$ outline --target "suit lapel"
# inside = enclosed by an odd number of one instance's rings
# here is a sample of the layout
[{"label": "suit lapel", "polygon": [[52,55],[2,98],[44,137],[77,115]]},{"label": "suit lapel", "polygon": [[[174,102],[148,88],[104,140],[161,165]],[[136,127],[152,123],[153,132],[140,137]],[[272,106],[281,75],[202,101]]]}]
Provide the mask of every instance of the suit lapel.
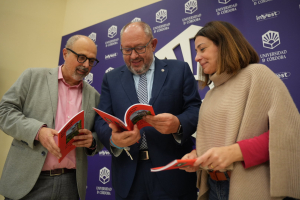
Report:
[{"label": "suit lapel", "polygon": [[131,104],[134,104],[139,102],[137,97],[136,88],[135,88],[133,76],[131,72],[125,66],[121,72],[120,77],[122,85],[124,90],[131,102]]},{"label": "suit lapel", "polygon": [[82,81],[82,110],[88,110],[88,104],[90,96],[89,97],[89,92],[86,90],[88,90],[87,83],[84,81]]},{"label": "suit lapel", "polygon": [[152,96],[150,100],[149,104],[152,105],[154,104],[158,96],[161,91],[163,85],[167,76],[168,72],[168,68],[166,63],[159,59],[155,57],[155,66],[154,77],[152,89]]},{"label": "suit lapel", "polygon": [[51,104],[53,115],[54,125],[55,127],[55,120],[57,108],[58,98],[58,66],[57,68],[51,69],[49,71],[47,75],[48,86],[50,97]]}]

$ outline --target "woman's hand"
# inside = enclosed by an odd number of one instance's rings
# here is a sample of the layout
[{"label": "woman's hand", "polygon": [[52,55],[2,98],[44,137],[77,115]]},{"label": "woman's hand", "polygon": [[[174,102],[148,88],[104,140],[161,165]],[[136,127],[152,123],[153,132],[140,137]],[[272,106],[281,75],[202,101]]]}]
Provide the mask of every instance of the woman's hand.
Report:
[{"label": "woman's hand", "polygon": [[[181,158],[182,159],[196,159],[197,157],[196,150],[192,150],[192,151]],[[193,166],[195,167],[189,166],[185,167],[179,169],[184,170],[187,172],[195,172],[199,169],[199,165],[197,166]]]},{"label": "woman's hand", "polygon": [[220,170],[224,169],[234,162],[241,161],[243,161],[243,156],[238,143],[229,146],[217,147],[215,147],[210,149],[204,153],[204,154],[197,158],[196,162],[194,164],[195,167],[200,165],[203,167],[207,167],[210,169],[216,170]]}]

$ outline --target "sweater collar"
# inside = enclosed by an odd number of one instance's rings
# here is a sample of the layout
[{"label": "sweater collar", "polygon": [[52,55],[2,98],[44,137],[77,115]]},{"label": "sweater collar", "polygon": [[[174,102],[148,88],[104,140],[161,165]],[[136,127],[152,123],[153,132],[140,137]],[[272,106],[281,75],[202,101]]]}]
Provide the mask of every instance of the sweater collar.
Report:
[{"label": "sweater collar", "polygon": [[224,83],[228,80],[233,76],[235,75],[233,74],[228,74],[225,72],[224,72],[220,74],[215,73],[209,76],[210,80],[213,82],[215,87],[216,87],[223,84]]}]

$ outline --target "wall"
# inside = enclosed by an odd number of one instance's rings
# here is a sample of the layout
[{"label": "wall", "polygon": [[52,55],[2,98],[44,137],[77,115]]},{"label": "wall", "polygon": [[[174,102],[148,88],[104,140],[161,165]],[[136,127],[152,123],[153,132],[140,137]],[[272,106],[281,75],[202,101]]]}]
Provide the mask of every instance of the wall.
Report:
[{"label": "wall", "polygon": [[[65,0],[44,1],[36,0],[16,0],[12,1],[2,0],[0,3],[0,36],[0,53],[1,57],[0,62],[0,98],[2,98],[3,94],[7,91],[25,69],[32,67],[48,67],[52,68],[57,66],[61,40],[66,4]],[[12,139],[12,137],[8,136],[1,131],[0,132],[0,173],[1,175],[4,164]],[[1,195],[0,200],[4,199]]]},{"label": "wall", "polygon": [[79,30],[106,20],[128,12],[136,9],[155,3],[161,0],[149,0],[145,1],[137,0],[129,0],[125,1],[121,0],[89,0],[85,1],[79,0],[68,0],[65,13],[65,17],[63,31],[63,35],[65,35]]},{"label": "wall", "polygon": [[[24,70],[31,67],[44,67],[53,68],[57,66],[60,52],[61,37],[65,35],[128,12],[159,1],[160,0],[149,0],[145,1],[133,0],[124,1],[120,0],[112,0],[108,1],[100,0],[46,0],[42,1],[38,0],[0,0],[0,53],[1,57],[0,62],[0,99],[17,79]],[[1,176],[4,164],[12,139],[0,130],[0,174]],[[0,200],[5,199],[0,194]]]}]

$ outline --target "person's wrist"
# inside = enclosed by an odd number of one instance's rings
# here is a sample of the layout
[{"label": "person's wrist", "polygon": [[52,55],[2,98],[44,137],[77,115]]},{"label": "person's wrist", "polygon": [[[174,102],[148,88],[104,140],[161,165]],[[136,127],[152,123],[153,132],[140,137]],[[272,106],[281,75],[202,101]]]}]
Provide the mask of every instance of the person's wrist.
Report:
[{"label": "person's wrist", "polygon": [[114,143],[112,140],[112,136],[110,136],[110,142],[111,146],[112,146],[119,149],[124,149],[124,147],[120,147],[115,144]]},{"label": "person's wrist", "polygon": [[93,140],[91,146],[90,145],[89,149],[93,149],[96,148],[96,141],[93,137]]},{"label": "person's wrist", "polygon": [[240,144],[236,143],[230,146],[232,147],[229,148],[232,148],[234,160],[234,162],[241,161],[245,160],[243,159],[243,155],[239,145]]},{"label": "person's wrist", "polygon": [[177,135],[181,135],[183,133],[182,128],[182,127],[181,123],[180,123],[176,133]]}]

